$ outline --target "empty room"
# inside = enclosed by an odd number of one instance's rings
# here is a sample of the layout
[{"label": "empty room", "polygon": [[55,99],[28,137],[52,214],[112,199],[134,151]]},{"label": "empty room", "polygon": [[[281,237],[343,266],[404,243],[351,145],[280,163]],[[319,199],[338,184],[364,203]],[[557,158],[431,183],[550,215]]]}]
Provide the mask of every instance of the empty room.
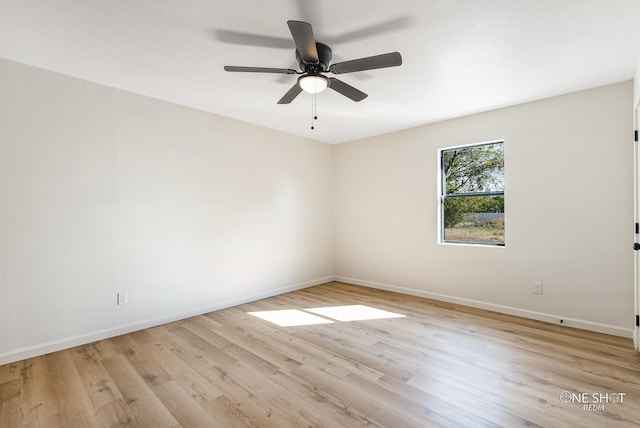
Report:
[{"label": "empty room", "polygon": [[0,428],[73,427],[635,427],[640,425],[640,197],[638,134],[640,103],[640,3],[636,0],[400,0],[396,1],[226,0],[162,1],[0,0]]}]

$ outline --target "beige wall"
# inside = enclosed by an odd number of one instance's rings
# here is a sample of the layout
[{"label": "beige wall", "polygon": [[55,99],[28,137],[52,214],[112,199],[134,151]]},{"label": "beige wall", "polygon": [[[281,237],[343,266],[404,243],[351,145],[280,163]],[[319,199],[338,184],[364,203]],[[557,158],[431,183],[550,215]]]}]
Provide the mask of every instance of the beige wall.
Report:
[{"label": "beige wall", "polygon": [[634,89],[634,101],[633,106],[637,108],[639,108],[638,107],[640,103],[640,51],[637,58],[635,71],[633,83]]},{"label": "beige wall", "polygon": [[[568,325],[630,336],[633,322],[633,233],[633,145],[630,138],[632,91],[631,81],[435,124],[336,146],[334,152],[334,220],[336,275],[347,281],[472,305],[554,322],[564,319]],[[438,244],[438,155],[438,148],[503,139],[505,143],[506,209],[506,247],[498,248]],[[543,295],[532,295],[532,281],[543,281]]]},{"label": "beige wall", "polygon": [[[632,244],[632,145],[629,140],[633,90],[630,82],[609,86],[335,146],[316,142],[0,59],[0,364],[337,278],[361,284],[447,300],[555,322],[563,317],[569,325],[630,336],[633,317]],[[439,148],[500,139],[506,142],[506,248],[439,245],[437,237],[437,152]],[[531,295],[531,281],[543,281],[544,295]],[[128,291],[129,304],[116,306],[116,292]]]},{"label": "beige wall", "polygon": [[[0,363],[81,343],[331,279],[333,272],[331,245],[331,146],[0,59]],[[116,292],[128,291],[129,305],[116,306]]]},{"label": "beige wall", "polygon": [[[638,132],[639,125],[640,99],[640,53],[639,51],[637,59],[633,82],[634,92],[633,108],[634,120],[634,130]],[[634,297],[635,307],[635,311],[636,317],[640,312],[640,255],[636,251],[634,259],[634,286],[635,293]],[[635,212],[634,215],[635,221],[638,222],[639,217],[638,208],[640,196],[640,186],[638,172],[638,158],[640,155],[638,152],[638,143],[635,143],[636,150],[634,154],[636,161],[634,180],[635,180],[634,195]],[[640,351],[640,327],[634,328],[634,336],[635,348]]]}]

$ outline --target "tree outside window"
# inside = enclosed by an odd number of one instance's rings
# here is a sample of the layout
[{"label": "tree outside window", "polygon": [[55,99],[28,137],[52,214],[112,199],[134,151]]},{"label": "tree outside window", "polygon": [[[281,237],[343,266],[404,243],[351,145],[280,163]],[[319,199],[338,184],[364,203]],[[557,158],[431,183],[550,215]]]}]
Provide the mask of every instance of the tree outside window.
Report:
[{"label": "tree outside window", "polygon": [[504,142],[493,142],[482,144],[441,150],[441,225],[441,242],[505,245],[504,192]]}]

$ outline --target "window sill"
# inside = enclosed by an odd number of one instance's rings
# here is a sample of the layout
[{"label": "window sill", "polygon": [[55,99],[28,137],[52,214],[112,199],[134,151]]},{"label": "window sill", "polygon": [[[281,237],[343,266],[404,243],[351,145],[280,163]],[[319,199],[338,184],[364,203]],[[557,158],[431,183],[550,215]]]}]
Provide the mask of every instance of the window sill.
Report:
[{"label": "window sill", "polygon": [[497,244],[483,243],[461,242],[451,242],[443,241],[438,243],[440,245],[456,246],[475,247],[501,248],[505,248],[506,244]]}]

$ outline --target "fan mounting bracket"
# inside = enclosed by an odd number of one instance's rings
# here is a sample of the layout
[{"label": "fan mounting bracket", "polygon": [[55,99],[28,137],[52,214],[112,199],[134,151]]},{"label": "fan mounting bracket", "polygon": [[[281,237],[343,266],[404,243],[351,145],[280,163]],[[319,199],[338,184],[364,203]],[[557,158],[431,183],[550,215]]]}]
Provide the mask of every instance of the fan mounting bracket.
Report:
[{"label": "fan mounting bracket", "polygon": [[325,72],[329,70],[329,65],[332,58],[332,51],[330,47],[322,43],[317,42],[316,45],[319,61],[318,63],[312,63],[304,61],[301,57],[297,49],[296,48],[295,55],[301,70],[304,72],[308,72],[315,73]]}]

